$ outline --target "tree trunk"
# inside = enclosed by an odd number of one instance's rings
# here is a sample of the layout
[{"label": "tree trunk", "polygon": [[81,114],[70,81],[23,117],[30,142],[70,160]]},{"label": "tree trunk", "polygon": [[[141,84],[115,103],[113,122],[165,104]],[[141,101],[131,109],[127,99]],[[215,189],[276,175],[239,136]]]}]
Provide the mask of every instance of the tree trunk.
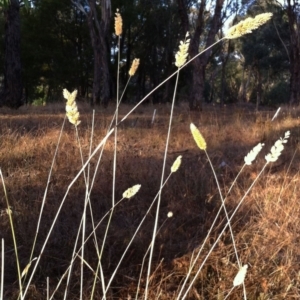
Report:
[{"label": "tree trunk", "polygon": [[94,67],[93,86],[92,93],[91,106],[100,102],[100,92],[101,88],[100,87],[101,79],[101,75],[100,71],[101,69],[100,64],[100,60],[101,52],[99,48],[100,42],[93,24],[93,14],[90,12],[87,16],[87,18],[88,26],[92,44],[94,59]]},{"label": "tree trunk", "polygon": [[257,84],[256,89],[257,87],[256,96],[256,111],[258,111],[258,108],[262,101],[262,76],[261,72],[259,68],[259,66],[257,66],[256,74]]},{"label": "tree trunk", "polygon": [[102,73],[101,92],[101,102],[106,108],[111,97],[111,80],[109,66],[109,61],[110,61],[109,57],[107,41],[106,42],[105,34],[100,35],[101,48],[102,52],[100,64],[101,64]]},{"label": "tree trunk", "polygon": [[[189,96],[189,106],[191,110],[202,110],[202,99],[204,90],[205,76],[205,68],[206,66],[201,56],[192,62],[192,85],[191,92]],[[189,53],[192,58],[199,53],[200,37],[204,31],[204,24],[205,26],[204,17],[204,13],[206,4],[206,0],[201,0],[198,15],[197,22],[194,34],[191,39]],[[179,0],[180,3],[184,0]],[[183,20],[184,24],[187,21]]]},{"label": "tree trunk", "polygon": [[[192,85],[191,92],[189,96],[189,105],[191,110],[202,110],[202,103],[203,95],[205,84],[205,73],[206,67],[209,61],[211,50],[208,50],[192,62]],[[199,53],[200,37],[204,33],[206,0],[201,0],[198,15],[196,27],[194,31],[194,34],[191,38],[190,48],[189,53],[192,58]],[[221,26],[221,13],[223,6],[224,0],[217,0],[216,3],[213,17],[212,18],[209,31],[207,36],[206,43],[206,48],[213,44],[216,35]],[[188,8],[184,5],[186,5],[184,0],[178,0],[178,5],[181,22],[184,28],[188,26]]]},{"label": "tree trunk", "polygon": [[[110,16],[108,12],[102,12],[102,19],[100,23],[98,19],[96,7],[95,0],[89,0],[90,10],[87,16],[88,25],[90,33],[92,44],[94,56],[94,71],[92,100],[91,105],[100,104],[100,100],[105,107],[106,107],[110,98],[110,82],[109,61],[108,48],[106,38],[107,31],[108,27],[107,25],[110,20]],[[107,9],[106,5],[102,5],[102,9]],[[105,3],[108,1],[104,1]]]},{"label": "tree trunk", "polygon": [[240,87],[238,93],[238,101],[239,103],[244,102],[245,102],[244,96],[245,86],[245,63],[243,66],[242,77]]},{"label": "tree trunk", "polygon": [[[243,72],[241,84],[238,95],[238,102],[242,103],[247,102],[247,103],[249,102],[249,98],[247,95],[248,88],[250,83],[250,81],[252,74],[252,68],[250,65],[247,70],[244,64],[243,71]],[[245,75],[247,75],[247,79],[246,80]]]},{"label": "tree trunk", "polygon": [[297,21],[297,15],[296,10],[298,5],[294,0],[292,5],[291,0],[287,0],[287,11],[289,23],[290,35],[290,104],[294,104],[299,105],[300,103],[300,91],[299,87],[300,83],[300,44],[299,29],[299,25]]},{"label": "tree trunk", "polygon": [[223,106],[225,102],[225,95],[226,81],[225,77],[226,73],[226,67],[228,63],[230,54],[230,39],[227,44],[227,51],[224,49],[225,47],[224,43],[223,46],[223,50],[221,56],[222,66],[221,83],[221,97],[220,101]]},{"label": "tree trunk", "polygon": [[0,106],[7,106],[13,108],[19,108],[23,104],[22,99],[22,89],[23,91],[22,82],[21,66],[20,43],[20,15],[19,13],[20,5],[18,0],[11,0],[8,8],[4,11],[5,17],[5,55],[4,76],[3,85],[0,94]]}]

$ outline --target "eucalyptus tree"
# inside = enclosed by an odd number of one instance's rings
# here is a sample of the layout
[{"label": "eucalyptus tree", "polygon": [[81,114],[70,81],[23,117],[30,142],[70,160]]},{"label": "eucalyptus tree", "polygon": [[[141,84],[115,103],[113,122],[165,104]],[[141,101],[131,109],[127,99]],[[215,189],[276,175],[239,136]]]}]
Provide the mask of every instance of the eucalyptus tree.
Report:
[{"label": "eucalyptus tree", "polygon": [[286,9],[289,23],[290,39],[290,50],[289,48],[290,62],[290,103],[300,105],[300,87],[299,89],[300,81],[300,3],[296,0],[287,0],[286,3],[287,4]]},{"label": "eucalyptus tree", "polygon": [[[215,42],[216,35],[222,26],[225,18],[226,18],[226,10],[224,7],[224,0],[216,0],[214,7],[210,8],[208,1],[204,0],[198,1],[177,0],[178,8],[183,30],[183,32],[189,31],[191,34],[191,40],[189,52],[190,56],[193,57],[199,53],[199,50],[207,48]],[[205,86],[205,74],[206,68],[211,58],[212,50],[206,51],[192,62],[192,85],[189,97],[189,105],[191,110],[202,110],[202,104]],[[227,1],[226,7],[229,8],[232,4],[233,1]]]},{"label": "eucalyptus tree", "polygon": [[111,19],[111,0],[105,0],[97,1],[95,0],[71,0],[75,7],[85,15],[87,22],[93,50],[94,67],[93,86],[91,105],[102,103],[106,107],[111,96],[111,79],[109,66],[110,60],[110,45],[108,36],[109,34],[109,27]]},{"label": "eucalyptus tree", "polygon": [[22,36],[21,51],[22,49],[22,60],[23,80],[24,88],[28,102],[34,101],[37,103],[53,101],[61,99],[61,92],[63,88],[72,89],[77,88],[81,97],[86,97],[88,93],[89,82],[92,77],[93,61],[93,52],[91,47],[87,24],[86,20],[83,14],[72,5],[69,0],[34,0],[30,10],[23,10],[21,14],[22,22],[21,30]]},{"label": "eucalyptus tree", "polygon": [[[128,7],[126,2],[124,6],[122,15],[124,16],[124,36],[125,44],[123,48],[125,55],[126,63],[130,64],[133,58],[138,57],[142,60],[135,79],[137,84],[137,91],[133,100],[137,100],[144,96],[174,71],[175,52],[178,46],[180,37],[179,24],[176,2],[169,0],[152,0],[154,1],[143,0],[133,1],[132,7]],[[149,100],[155,102],[165,102],[171,99],[170,95],[171,91],[171,81],[168,81],[164,86],[151,95]],[[128,69],[129,65],[125,68]]]},{"label": "eucalyptus tree", "polygon": [[22,99],[23,88],[22,83],[22,74],[21,59],[20,44],[21,40],[20,31],[20,8],[23,4],[29,7],[29,1],[27,0],[19,1],[21,0],[0,0],[1,9],[5,19],[5,45],[4,66],[4,70],[2,87],[0,93],[0,106],[8,106],[12,108],[18,108],[23,104]]},{"label": "eucalyptus tree", "polygon": [[[274,104],[274,102],[288,102],[289,93],[285,91],[289,81],[289,69],[291,64],[290,55],[290,32],[285,9],[276,1],[271,0],[267,1],[249,1],[249,5],[246,5],[245,14],[242,18],[249,17],[253,17],[258,14],[266,11],[273,12],[272,20],[255,32],[255,34],[248,35],[235,42],[236,48],[240,51],[240,55],[243,59],[244,72],[248,76],[244,76],[241,88],[240,98],[247,101],[252,100],[258,104],[262,103],[267,104]],[[238,22],[241,20],[241,16],[238,16],[235,21]],[[273,96],[276,89],[276,97]],[[285,90],[284,94],[279,92]],[[269,95],[272,95],[272,100]]]},{"label": "eucalyptus tree", "polygon": [[[272,26],[272,30],[265,37],[266,39],[277,34],[278,48],[273,48],[275,50],[282,52],[282,58],[273,61],[273,69],[277,69],[279,63],[288,63],[289,69],[289,104],[300,104],[300,60],[300,3],[296,0],[277,1],[275,0],[258,0],[254,1],[244,0],[243,2],[247,3],[247,7],[249,11],[254,10],[267,11],[271,11],[275,14],[272,23],[266,26]],[[265,48],[269,45],[264,42]]]}]

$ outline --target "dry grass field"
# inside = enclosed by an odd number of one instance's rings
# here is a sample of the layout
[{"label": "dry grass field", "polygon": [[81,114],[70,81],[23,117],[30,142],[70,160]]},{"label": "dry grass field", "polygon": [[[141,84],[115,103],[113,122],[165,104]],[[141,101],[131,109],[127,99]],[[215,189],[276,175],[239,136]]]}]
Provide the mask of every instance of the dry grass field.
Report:
[{"label": "dry grass field", "polygon": [[[167,161],[166,178],[175,159],[182,154],[182,164],[177,172],[172,175],[162,190],[161,204],[149,286],[149,299],[177,299],[180,288],[188,272],[192,258],[196,256],[221,205],[221,201],[214,176],[205,153],[197,148],[189,127],[191,122],[197,126],[207,142],[207,150],[224,196],[244,164],[244,158],[255,145],[262,141],[265,145],[253,164],[245,167],[227,197],[226,207],[229,214],[233,211],[258,175],[273,144],[290,129],[291,135],[279,159],[267,166],[247,195],[231,223],[238,255],[243,265],[248,264],[245,286],[248,299],[300,299],[300,182],[299,165],[300,110],[282,107],[277,119],[271,121],[275,111],[262,110],[256,113],[250,106],[233,106],[219,107],[205,104],[203,113],[190,112],[184,103],[175,108]],[[63,104],[41,107],[24,107],[17,111],[0,109],[0,166],[3,177],[0,181],[0,237],[5,240],[4,257],[4,299],[18,299],[19,287],[16,260],[4,191],[5,186],[11,207],[21,272],[29,262],[46,185],[48,188],[33,257],[39,256],[45,239],[64,196],[68,192],[28,289],[26,299],[47,299],[47,289],[51,295],[70,264],[75,241],[84,208],[86,185],[83,172],[69,190],[70,184],[82,166],[74,125],[65,122],[51,176],[48,181],[49,172],[65,116],[65,108]],[[120,125],[118,131],[115,199],[120,200],[124,191],[135,184],[141,184],[141,189],[133,198],[124,200],[114,209],[102,253],[102,271],[107,284],[125,249],[144,216],[147,215],[118,269],[105,299],[142,299],[145,286],[146,266],[143,271],[139,292],[136,296],[142,262],[151,242],[156,206],[146,213],[159,190],[170,109],[168,105],[151,106],[141,106]],[[233,280],[238,271],[238,266],[229,229],[225,230],[216,246],[207,258],[208,252],[227,222],[222,210],[191,274],[191,279],[195,276],[198,266],[207,257],[205,264],[188,293],[187,299],[224,299],[231,289]],[[105,145],[99,168],[96,169],[98,154],[92,158],[85,173],[88,181],[96,174],[90,197],[90,205],[86,214],[86,236],[93,232],[93,228],[110,209],[112,204],[113,154],[114,143],[112,135]],[[77,127],[84,161],[88,159],[92,128],[94,132],[91,149],[95,149],[105,135],[115,108],[110,106],[105,110],[96,107],[94,125],[91,109],[84,104],[78,103],[82,123]],[[95,235],[86,242],[84,256],[83,299],[90,299],[98,258],[95,243],[102,244],[108,222],[108,216],[96,229]],[[78,254],[73,267],[67,299],[79,299],[81,258]],[[243,286],[237,286],[226,299],[243,299]],[[66,283],[65,276],[53,299],[63,299]],[[102,299],[101,280],[97,280],[94,299]],[[119,113],[119,119],[133,107],[122,104]],[[23,278],[25,288],[36,261]],[[154,108],[156,112],[155,122],[151,124]],[[174,214],[168,219],[169,211]]]}]

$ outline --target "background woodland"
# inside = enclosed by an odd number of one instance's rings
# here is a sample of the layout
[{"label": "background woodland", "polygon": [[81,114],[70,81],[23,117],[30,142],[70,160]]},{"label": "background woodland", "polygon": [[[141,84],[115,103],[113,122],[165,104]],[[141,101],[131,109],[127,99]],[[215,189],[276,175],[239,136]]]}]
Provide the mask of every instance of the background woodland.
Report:
[{"label": "background woodland", "polygon": [[[26,102],[37,105],[62,100],[61,90],[65,87],[70,90],[77,89],[81,98],[93,105],[102,103],[105,107],[110,100],[115,99],[116,86],[117,54],[120,50],[121,58],[120,79],[122,88],[128,80],[128,72],[133,58],[140,58],[140,66],[137,75],[128,88],[123,102],[136,103],[175,70],[174,57],[179,41],[183,39],[187,31],[191,34],[191,43],[189,53],[191,58],[224,36],[227,28],[247,17],[251,17],[264,12],[273,12],[274,18],[254,34],[238,39],[221,43],[195,60],[189,67],[184,69],[179,84],[178,100],[187,100],[191,109],[201,109],[204,102],[230,103],[245,102],[275,106],[280,103],[300,104],[300,78],[299,5],[296,1],[288,0],[283,4],[275,0],[261,1],[231,1],[157,0],[101,0],[34,0],[21,2],[17,0],[2,1],[0,20],[1,39],[0,64],[0,72],[2,79],[0,98],[0,105],[17,108]],[[171,100],[170,79],[163,87],[156,91],[148,101],[155,103],[163,103]],[[114,13],[118,8],[123,18],[123,32],[119,50],[113,28]]]}]

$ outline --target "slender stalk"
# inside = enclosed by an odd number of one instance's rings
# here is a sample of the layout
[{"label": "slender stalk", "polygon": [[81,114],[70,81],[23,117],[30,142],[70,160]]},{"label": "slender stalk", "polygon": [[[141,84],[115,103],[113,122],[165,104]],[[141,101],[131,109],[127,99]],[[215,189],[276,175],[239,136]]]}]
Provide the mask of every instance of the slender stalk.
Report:
[{"label": "slender stalk", "polygon": [[[93,142],[94,131],[95,119],[95,110],[93,110],[92,123],[91,134],[90,139],[89,156],[90,156],[92,152]],[[92,205],[90,199],[90,190],[87,191],[87,197],[89,200],[89,205],[91,217],[91,222],[94,229],[95,224],[94,222]],[[88,164],[87,179],[88,185],[90,181],[90,164]],[[95,233],[94,237],[95,241],[95,246],[98,252],[98,245],[96,233]]]},{"label": "slender stalk", "polygon": [[[81,250],[82,245],[74,255],[72,255],[72,260],[69,266],[61,278],[56,287],[49,300],[52,300],[55,294],[62,282],[62,281],[67,273],[70,269],[75,260],[79,254]],[[101,224],[105,218],[109,215],[112,209],[112,208],[105,213],[105,214],[97,224],[91,233],[86,237],[85,242],[85,243],[93,236],[95,232]],[[118,205],[124,200],[127,198],[122,198],[121,200],[116,203],[114,208]]]},{"label": "slender stalk", "polygon": [[46,294],[46,299],[49,300],[49,277],[47,277],[46,280],[47,287]]},{"label": "slender stalk", "polygon": [[[228,226],[228,221],[214,243],[211,247],[208,253],[204,259],[187,289],[185,293],[181,298],[179,294],[176,299],[180,300],[184,300],[186,298],[189,291],[190,290],[202,269],[208,258],[216,246]],[[258,175],[252,183],[246,192],[241,199],[239,203],[233,212],[230,218],[229,219],[229,223],[235,215],[238,209],[239,209],[246,197],[250,192],[260,176],[261,175],[268,164],[268,161],[263,167],[259,174]]]},{"label": "slender stalk", "polygon": [[[26,293],[29,287],[34,275],[40,260],[47,244],[54,227],[54,226],[61,211],[63,205],[71,188],[85,169],[89,163],[90,161],[103,145],[107,140],[110,135],[114,132],[114,128],[113,127],[97,146],[91,155],[87,160],[83,166],[75,176],[67,188],[67,189],[63,198],[60,205],[59,206],[57,212],[51,225],[48,233],[46,237],[40,253],[37,259],[37,261],[34,267],[25,289],[24,295],[26,295]],[[22,300],[25,298],[23,297],[22,296]]]},{"label": "slender stalk", "polygon": [[[104,300],[107,292],[111,284],[113,279],[117,272],[117,271],[121,264],[128,250],[141,227],[142,225],[149,213],[156,201],[159,196],[161,189],[160,190],[155,197],[152,202],[148,209],[143,218],[139,224],[127,246],[122,255],[114,271],[111,276],[106,288],[105,294],[102,299],[103,300]],[[172,173],[167,177],[167,178],[163,184],[162,189],[169,179]]]},{"label": "slender stalk", "polygon": [[2,237],[1,242],[1,274],[0,291],[0,300],[3,300],[4,282],[4,255],[5,251],[4,244],[4,240]]},{"label": "slender stalk", "polygon": [[[151,242],[150,245],[149,245],[145,254],[143,258],[141,267],[139,279],[137,289],[135,300],[138,300],[138,296],[140,284],[142,276],[143,268],[144,268],[145,260],[151,248]],[[158,229],[157,232],[157,236],[159,232],[164,225],[167,220],[167,218]],[[154,202],[153,203],[154,205]]]},{"label": "slender stalk", "polygon": [[[186,284],[193,269],[196,264],[209,237],[215,225],[222,210],[223,206],[221,206],[218,211],[211,226],[195,258],[189,270],[181,287],[178,298],[179,297],[180,297]],[[239,176],[242,172],[246,165],[245,163],[234,180],[230,187],[224,200],[224,204],[226,202],[227,198]]]},{"label": "slender stalk", "polygon": [[183,66],[179,68],[173,73],[164,80],[153,89],[145,96],[122,118],[118,124],[118,125],[122,122],[139,106],[153,93],[163,85],[169,80],[179,73],[181,69],[182,69],[189,64],[198,57],[205,52],[226,38],[222,38],[205,49],[186,62]]},{"label": "slender stalk", "polygon": [[33,244],[29,260],[30,261],[32,260],[38,235],[41,221],[42,216],[45,204],[49,186],[50,185],[53,168],[55,163],[58,152],[59,147],[63,131],[66,119],[66,116],[65,116],[60,132],[58,139],[58,140],[54,154],[49,172],[46,187],[44,193],[43,200],[42,198],[42,203],[41,207],[37,224],[36,234],[35,235]]},{"label": "slender stalk", "polygon": [[[88,203],[91,212],[91,216],[93,215],[89,196],[89,181],[84,170],[83,174],[85,182],[85,198],[83,211],[81,221],[78,230],[73,250],[73,256],[76,250],[79,238],[80,231],[81,231],[82,239],[81,256],[80,281],[80,299],[82,299],[83,293],[83,278],[84,256],[84,252],[86,225],[86,210]],[[75,126],[75,132],[77,143],[78,141],[80,155],[81,159],[82,165],[84,165],[84,160],[82,151],[82,147],[81,145],[77,126]],[[70,267],[64,295],[64,299],[66,299],[69,285],[69,283],[71,276],[72,264]],[[92,138],[91,136],[90,149],[91,149]],[[88,164],[88,172],[89,170],[90,164],[89,166]],[[93,133],[93,128],[92,131]],[[88,174],[89,176],[89,171]]]},{"label": "slender stalk", "polygon": [[118,38],[118,50],[119,48],[118,54],[118,58],[117,77],[117,92],[116,90],[117,95],[116,102],[115,119],[115,123],[114,142],[114,149],[113,168],[113,175],[112,194],[112,207],[114,206],[115,202],[115,196],[116,178],[116,174],[117,154],[117,144],[118,130],[117,126],[118,122],[119,99],[119,78],[120,58],[120,35]]},{"label": "slender stalk", "polygon": [[[68,269],[68,275],[65,288],[64,297],[63,299],[65,300],[67,299],[69,284],[70,286],[70,281],[72,273],[73,264],[77,256],[76,251],[76,250],[80,235],[80,233],[82,226],[84,216],[83,214],[78,228],[78,229],[76,237],[74,244],[72,255],[71,262]],[[82,248],[83,247],[79,248],[82,249]]]},{"label": "slender stalk", "polygon": [[216,173],[213,166],[208,154],[206,150],[204,150],[208,160],[213,173],[220,197],[222,204],[221,208],[222,207],[223,207],[226,217],[230,232],[234,250],[239,267],[241,267],[241,265],[237,250],[233,232],[230,222],[229,218],[225,204],[225,201],[222,195],[222,194],[218,179],[216,175]]},{"label": "slender stalk", "polygon": [[[84,252],[85,248],[84,245],[86,226],[86,210],[87,204],[89,201],[89,195],[88,190],[89,192],[89,185],[85,172],[84,170],[83,174],[85,182],[85,186],[86,190],[84,205],[82,217],[82,226],[79,226],[78,232],[80,232],[80,231],[82,227],[82,241],[81,254],[80,267],[81,265],[80,272],[80,300],[82,300],[83,294],[83,280],[84,256]],[[80,155],[82,163],[82,165],[84,165],[84,161],[83,157],[82,148],[80,141],[78,130],[78,126],[75,126],[76,137],[79,147]],[[76,249],[77,245],[75,242],[74,249]]]},{"label": "slender stalk", "polygon": [[1,168],[0,169],[0,177],[2,181],[3,191],[4,189],[4,194],[6,202],[7,209],[7,213],[9,217],[9,220],[12,233],[12,237],[13,241],[15,254],[16,258],[17,269],[18,275],[18,280],[20,292],[20,296],[23,297],[23,291],[21,273],[20,267],[19,260],[17,245],[15,233],[12,216],[12,212],[9,203],[8,196]]},{"label": "slender stalk", "polygon": [[158,197],[157,206],[154,225],[150,252],[149,257],[148,267],[147,274],[145,292],[145,299],[149,298],[148,297],[149,282],[151,270],[151,266],[153,255],[154,250],[156,233],[157,233],[158,221],[159,214],[161,201],[161,194],[162,188],[164,181],[165,171],[167,156],[170,137],[171,132],[171,128],[173,117],[174,106],[177,89],[179,76],[179,73],[177,73],[175,86],[174,90],[172,103],[170,116],[169,123],[168,132],[166,142],[163,164],[161,178],[160,189]]},{"label": "slender stalk", "polygon": [[[49,239],[57,219],[71,187],[72,187],[91,160],[95,155],[103,146],[111,135],[114,132],[115,128],[110,129],[102,140],[97,146],[92,153],[83,166],[75,176],[68,186],[65,194],[55,216],[51,226],[48,233],[46,237],[40,253],[37,259],[37,261],[34,267],[25,289],[25,295],[30,285],[38,265]],[[186,66],[203,53],[224,39],[221,39],[213,44],[209,47],[203,51],[199,53],[187,62],[180,68],[179,68],[172,74],[163,81],[155,88],[150,92],[142,99],[118,122],[116,127],[120,125],[123,121],[127,119],[130,114],[150,96],[150,95],[174,76],[179,73],[180,69]],[[21,297],[22,300],[25,298]]]}]

